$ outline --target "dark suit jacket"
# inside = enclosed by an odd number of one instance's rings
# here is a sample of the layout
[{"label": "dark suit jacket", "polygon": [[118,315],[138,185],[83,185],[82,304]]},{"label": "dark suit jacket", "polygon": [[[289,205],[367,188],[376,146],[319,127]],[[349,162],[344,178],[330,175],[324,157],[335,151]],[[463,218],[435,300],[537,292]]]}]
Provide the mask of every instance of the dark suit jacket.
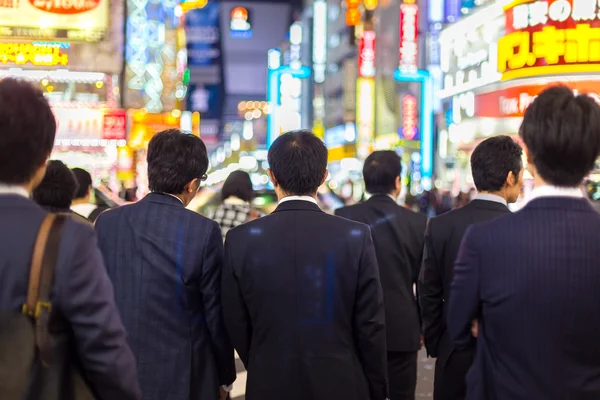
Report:
[{"label": "dark suit jacket", "polygon": [[[113,288],[106,273],[93,229],[89,226],[67,219],[62,229],[62,238],[55,272],[52,298],[53,312],[65,317],[71,327],[82,365],[101,400],[130,400],[140,398],[134,357],[127,343],[126,334],[114,302]],[[26,298],[33,247],[41,224],[47,213],[32,201],[17,195],[0,195],[0,292],[0,310],[20,312]]]},{"label": "dark suit jacket", "polygon": [[226,332],[222,317],[220,285],[222,269],[222,240],[218,224],[184,208],[179,199],[163,194],[150,194],[138,203],[104,212],[97,221],[96,227],[109,274],[115,286],[116,301],[124,321],[138,364],[143,400],[206,400],[217,399],[219,385],[231,384],[235,378],[233,348]]},{"label": "dark suit jacket", "polygon": [[466,234],[456,263],[448,314],[448,330],[457,346],[466,346],[473,340],[470,331],[471,321],[477,317],[480,323],[476,359],[467,379],[469,400],[505,399],[584,400],[598,400],[600,396],[600,218],[585,199],[549,197],[533,200],[520,211],[488,223],[472,227]]},{"label": "dark suit jacket", "polygon": [[370,225],[383,288],[386,320],[387,342],[388,351],[408,352],[420,350],[420,318],[413,288],[417,281],[420,267],[423,244],[423,239],[427,220],[424,215],[418,214],[398,205],[393,199],[386,195],[376,195],[363,203],[336,210],[336,215]]},{"label": "dark suit jacket", "polygon": [[425,236],[425,247],[419,285],[419,298],[422,320],[425,345],[430,356],[439,358],[440,362],[445,365],[453,351],[454,347],[447,333],[446,317],[455,260],[458,254],[461,241],[468,227],[474,224],[488,221],[511,212],[506,206],[497,202],[482,200],[474,200],[466,206],[431,219],[428,224]]},{"label": "dark suit jacket", "polygon": [[223,283],[223,304],[226,323],[236,349],[248,371],[246,400],[384,400],[387,395],[385,332],[383,298],[375,254],[368,226],[325,214],[314,204],[304,201],[289,201],[279,205],[273,214],[233,229],[227,234]]}]

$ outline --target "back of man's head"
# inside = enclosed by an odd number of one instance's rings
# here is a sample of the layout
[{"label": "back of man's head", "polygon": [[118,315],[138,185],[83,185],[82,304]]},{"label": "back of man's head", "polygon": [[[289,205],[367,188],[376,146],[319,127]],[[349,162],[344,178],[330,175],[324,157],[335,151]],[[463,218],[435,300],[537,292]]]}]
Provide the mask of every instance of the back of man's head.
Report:
[{"label": "back of man's head", "polygon": [[47,101],[40,90],[33,87],[30,83],[9,78],[0,80],[0,183],[19,185],[28,184],[44,166],[53,148],[56,131],[56,120]]},{"label": "back of man's head", "polygon": [[328,152],[324,143],[311,132],[306,130],[299,130],[286,133],[277,138],[270,148],[268,154],[268,160],[271,173],[276,182],[274,182],[286,195],[314,195],[326,177],[327,170]]},{"label": "back of man's head", "polygon": [[57,160],[48,161],[45,177],[42,181],[32,193],[33,200],[41,206],[59,209],[68,209],[71,205],[73,199],[78,188],[78,183],[72,171],[63,163]]},{"label": "back of man's head", "polygon": [[515,180],[517,180],[523,168],[522,157],[522,148],[510,136],[500,135],[485,140],[476,147],[471,156],[471,167],[474,183],[478,191],[483,192],[499,192],[505,185],[511,171],[514,176]]},{"label": "back of man's head", "polygon": [[600,152],[600,107],[591,97],[582,94],[576,96],[571,89],[564,86],[554,86],[542,92],[527,109],[519,133],[525,144],[528,155],[528,161],[534,165],[538,175],[550,185],[562,187],[575,187],[580,184],[588,173],[592,170]]},{"label": "back of man's head", "polygon": [[92,178],[89,172],[81,168],[73,168],[72,171],[76,179],[78,184],[78,188],[76,193],[74,199],[81,199],[85,198],[89,195],[92,185]]},{"label": "back of man's head", "polygon": [[401,171],[401,159],[395,151],[376,151],[369,155],[365,161],[363,168],[363,175],[365,183],[366,191],[372,194],[382,193],[387,194],[392,193],[396,188],[396,182],[400,175]]},{"label": "back of man's head", "polygon": [[183,132],[177,129],[171,129],[156,134],[149,143],[147,156],[149,185],[150,191],[177,195],[184,192],[186,185],[195,179],[202,180],[208,169],[208,158],[206,146],[201,139],[191,134]]}]

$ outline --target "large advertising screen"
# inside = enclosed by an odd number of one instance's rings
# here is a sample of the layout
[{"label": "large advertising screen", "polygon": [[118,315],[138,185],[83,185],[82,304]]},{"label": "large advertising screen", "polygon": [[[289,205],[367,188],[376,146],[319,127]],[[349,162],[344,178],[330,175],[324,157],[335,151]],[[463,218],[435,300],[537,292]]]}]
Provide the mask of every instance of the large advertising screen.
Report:
[{"label": "large advertising screen", "polygon": [[71,41],[84,41],[93,42],[102,40],[108,27],[109,5],[109,0],[5,0],[0,3],[0,36],[6,37],[40,39],[63,39]]},{"label": "large advertising screen", "polygon": [[206,6],[200,9],[195,9],[186,14],[185,25],[187,41],[188,61],[188,66],[191,68],[208,66],[220,64],[221,57],[220,16],[220,4],[214,1],[209,1]]}]

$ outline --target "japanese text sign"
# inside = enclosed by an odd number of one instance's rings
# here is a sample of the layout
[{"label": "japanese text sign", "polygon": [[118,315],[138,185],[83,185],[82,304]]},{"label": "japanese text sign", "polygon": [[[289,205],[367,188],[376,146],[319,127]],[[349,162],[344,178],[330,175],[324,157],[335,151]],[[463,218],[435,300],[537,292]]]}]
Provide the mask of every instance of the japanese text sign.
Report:
[{"label": "japanese text sign", "polygon": [[505,7],[506,25],[506,35],[498,41],[498,71],[503,74],[502,79],[507,80],[540,75],[600,72],[600,7],[597,0],[550,0],[526,2],[519,0]]}]

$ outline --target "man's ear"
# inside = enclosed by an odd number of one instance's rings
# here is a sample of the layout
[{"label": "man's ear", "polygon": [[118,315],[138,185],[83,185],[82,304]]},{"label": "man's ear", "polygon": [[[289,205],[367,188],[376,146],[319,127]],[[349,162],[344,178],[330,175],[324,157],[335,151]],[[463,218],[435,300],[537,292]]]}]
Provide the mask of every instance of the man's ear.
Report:
[{"label": "man's ear", "polygon": [[511,171],[510,170],[507,176],[505,184],[509,187],[512,187],[516,185],[518,181],[518,177]]},{"label": "man's ear", "polygon": [[271,169],[269,168],[268,167],[267,172],[269,177],[274,187],[277,187],[278,185],[278,183]]},{"label": "man's ear", "polygon": [[524,144],[522,145],[523,149],[526,156],[527,163],[530,165],[534,164],[533,163],[533,157],[530,151],[526,145]]},{"label": "man's ear", "polygon": [[187,183],[184,187],[184,191],[186,194],[189,193],[195,193],[199,190],[200,184],[200,180],[196,178],[193,179],[193,180]]},{"label": "man's ear", "polygon": [[326,181],[329,175],[329,171],[326,169],[325,173],[319,186],[323,185]]}]

